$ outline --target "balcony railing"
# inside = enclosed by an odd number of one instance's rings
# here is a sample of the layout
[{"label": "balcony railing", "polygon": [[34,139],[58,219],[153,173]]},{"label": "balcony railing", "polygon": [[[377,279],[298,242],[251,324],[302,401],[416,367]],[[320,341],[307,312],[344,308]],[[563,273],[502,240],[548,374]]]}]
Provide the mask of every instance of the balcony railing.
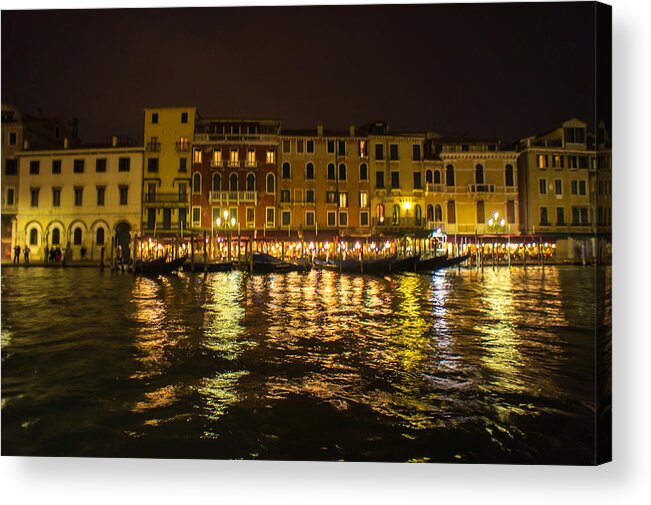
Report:
[{"label": "balcony railing", "polygon": [[189,142],[176,142],[176,151],[181,152],[187,152],[190,150],[190,146]]},{"label": "balcony railing", "polygon": [[441,193],[445,192],[445,186],[442,184],[425,183],[425,190],[429,193]]},{"label": "balcony railing", "polygon": [[471,193],[494,193],[495,191],[495,185],[489,184],[472,184],[467,186],[467,191]]},{"label": "balcony railing", "polygon": [[189,193],[144,193],[144,203],[187,203],[189,200]]},{"label": "balcony railing", "polygon": [[257,191],[210,191],[210,201],[213,202],[246,203],[257,203]]},{"label": "balcony railing", "polygon": [[234,168],[235,167],[239,167],[241,164],[242,163],[238,160],[228,160],[228,167]]},{"label": "balcony railing", "polygon": [[424,218],[396,218],[390,217],[388,218],[373,218],[372,221],[373,226],[385,229],[394,228],[413,228],[424,227],[426,222]]},{"label": "balcony railing", "polygon": [[257,164],[257,162],[254,158],[253,160],[247,159],[245,162],[245,167],[255,167]]},{"label": "balcony railing", "polygon": [[161,143],[159,142],[148,142],[145,146],[146,150],[149,152],[160,152],[161,148]]}]

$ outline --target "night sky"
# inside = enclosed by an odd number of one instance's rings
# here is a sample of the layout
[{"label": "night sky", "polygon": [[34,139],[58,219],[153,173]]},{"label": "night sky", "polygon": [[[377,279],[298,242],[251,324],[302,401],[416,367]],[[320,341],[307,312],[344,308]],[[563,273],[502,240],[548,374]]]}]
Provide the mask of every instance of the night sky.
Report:
[{"label": "night sky", "polygon": [[34,11],[2,11],[2,100],[32,114],[41,108],[44,115],[78,116],[82,141],[95,142],[116,134],[142,139],[142,109],[146,107],[196,105],[203,117],[280,118],[285,128],[310,128],[321,122],[329,128],[345,128],[380,119],[388,120],[391,130],[435,131],[450,135],[499,138],[506,142],[550,129],[571,116],[594,122],[595,13],[593,3],[557,3],[553,4],[513,4],[397,6],[303,7]]}]

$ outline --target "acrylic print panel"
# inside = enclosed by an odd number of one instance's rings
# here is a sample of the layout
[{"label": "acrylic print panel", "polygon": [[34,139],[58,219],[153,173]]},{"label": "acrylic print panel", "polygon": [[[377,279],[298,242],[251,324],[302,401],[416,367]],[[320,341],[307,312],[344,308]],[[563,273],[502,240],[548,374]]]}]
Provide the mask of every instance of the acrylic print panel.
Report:
[{"label": "acrylic print panel", "polygon": [[[595,465],[611,459],[611,94],[610,7],[598,3],[564,3],[34,11],[2,12],[3,55],[2,156],[2,455]],[[77,26],[74,45],[66,27]]]}]

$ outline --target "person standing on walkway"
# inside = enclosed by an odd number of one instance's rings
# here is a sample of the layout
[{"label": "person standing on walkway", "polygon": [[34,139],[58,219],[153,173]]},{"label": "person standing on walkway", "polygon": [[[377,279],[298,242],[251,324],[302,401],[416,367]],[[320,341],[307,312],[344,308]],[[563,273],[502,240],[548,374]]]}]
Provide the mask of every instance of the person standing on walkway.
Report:
[{"label": "person standing on walkway", "polygon": [[25,264],[28,265],[29,263],[29,255],[31,251],[27,244],[25,244],[24,251],[24,256]]},{"label": "person standing on walkway", "polygon": [[14,261],[13,263],[17,265],[19,264],[21,249],[21,248],[17,243],[14,248]]}]

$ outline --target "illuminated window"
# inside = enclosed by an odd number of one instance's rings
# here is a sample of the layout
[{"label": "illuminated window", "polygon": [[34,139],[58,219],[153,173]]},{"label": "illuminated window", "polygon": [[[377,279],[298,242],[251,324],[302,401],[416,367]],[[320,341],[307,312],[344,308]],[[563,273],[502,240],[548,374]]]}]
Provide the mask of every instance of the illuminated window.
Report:
[{"label": "illuminated window", "polygon": [[339,195],[339,206],[343,208],[347,208],[348,206],[347,192],[340,192]]},{"label": "illuminated window", "polygon": [[213,152],[213,164],[217,165],[222,163],[222,153],[221,149],[214,149]]},{"label": "illuminated window", "polygon": [[266,161],[268,164],[272,164],[275,163],[275,151],[273,150],[267,150],[266,155]]},{"label": "illuminated window", "polygon": [[229,162],[229,166],[237,166],[239,163],[239,149],[235,148],[231,148],[230,153]]},{"label": "illuminated window", "polygon": [[359,201],[361,209],[362,208],[367,208],[369,205],[369,197],[368,192],[360,192],[359,197]]},{"label": "illuminated window", "polygon": [[248,149],[247,152],[247,165],[252,166],[256,164],[256,154],[255,149]]},{"label": "illuminated window", "polygon": [[194,150],[193,151],[193,163],[201,163],[202,161],[202,153],[201,149],[196,149]]},{"label": "illuminated window", "polygon": [[543,154],[539,154],[538,156],[537,154],[537,164],[538,168],[547,168],[548,166],[548,159],[547,155]]},{"label": "illuminated window", "polygon": [[369,157],[368,156],[367,141],[365,140],[360,140],[359,143],[359,156],[363,158]]},{"label": "illuminated window", "polygon": [[400,205],[396,204],[394,204],[392,208],[392,223],[396,225],[399,224],[400,220]]},{"label": "illuminated window", "polygon": [[376,215],[378,223],[381,224],[384,222],[385,218],[385,209],[383,204],[378,204],[376,208]]},{"label": "illuminated window", "polygon": [[556,154],[552,156],[552,164],[554,168],[564,168],[564,157],[560,155]]}]

